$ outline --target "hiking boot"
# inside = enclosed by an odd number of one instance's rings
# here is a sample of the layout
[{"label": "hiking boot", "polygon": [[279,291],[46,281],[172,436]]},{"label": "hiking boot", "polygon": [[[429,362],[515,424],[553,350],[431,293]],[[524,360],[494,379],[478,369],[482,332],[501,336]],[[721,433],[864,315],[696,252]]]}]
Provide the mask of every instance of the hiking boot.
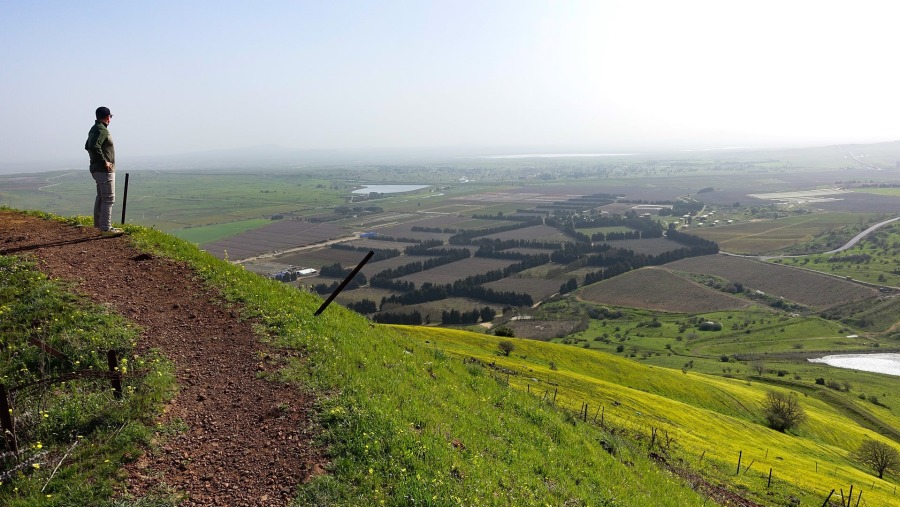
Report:
[{"label": "hiking boot", "polygon": [[119,236],[125,233],[123,229],[111,227],[112,228],[110,228],[106,230],[101,230],[100,232],[102,236],[107,237]]}]

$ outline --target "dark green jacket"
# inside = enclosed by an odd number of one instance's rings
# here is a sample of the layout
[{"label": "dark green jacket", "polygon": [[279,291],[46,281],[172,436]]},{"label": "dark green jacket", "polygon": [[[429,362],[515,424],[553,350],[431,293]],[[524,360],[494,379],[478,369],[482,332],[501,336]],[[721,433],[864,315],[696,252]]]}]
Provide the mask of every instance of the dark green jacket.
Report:
[{"label": "dark green jacket", "polygon": [[115,152],[113,142],[106,125],[102,121],[97,120],[90,130],[84,147],[88,151],[90,159],[90,172],[107,172],[105,163],[109,162],[114,165],[110,171],[114,171],[115,161]]}]

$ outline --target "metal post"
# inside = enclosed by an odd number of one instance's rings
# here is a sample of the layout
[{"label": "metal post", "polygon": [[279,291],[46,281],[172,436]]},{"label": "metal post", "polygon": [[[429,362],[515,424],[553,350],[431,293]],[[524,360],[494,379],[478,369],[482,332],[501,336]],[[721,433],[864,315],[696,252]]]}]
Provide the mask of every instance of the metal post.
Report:
[{"label": "metal post", "polygon": [[314,316],[320,315],[330,304],[333,300],[345,287],[352,279],[371,258],[374,254],[374,251],[369,251],[365,257],[348,275],[337,288],[319,308],[314,312]]},{"label": "metal post", "polygon": [[129,176],[128,172],[125,175],[125,179],[123,197],[122,207],[121,224],[125,224],[126,211],[128,190]]},{"label": "metal post", "polygon": [[108,364],[112,386],[114,390],[114,395],[116,399],[121,399],[122,393],[121,372],[117,371],[118,367],[118,363],[115,350],[109,350],[107,354]]},{"label": "metal post", "polygon": [[2,428],[7,449],[17,454],[18,452],[12,417],[12,412],[9,401],[6,386],[0,383],[0,425]]}]

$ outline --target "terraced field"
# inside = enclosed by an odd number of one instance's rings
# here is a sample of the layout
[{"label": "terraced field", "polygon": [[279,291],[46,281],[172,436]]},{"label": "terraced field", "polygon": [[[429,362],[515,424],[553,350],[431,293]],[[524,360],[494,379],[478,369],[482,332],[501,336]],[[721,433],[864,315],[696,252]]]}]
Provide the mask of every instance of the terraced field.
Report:
[{"label": "terraced field", "polygon": [[633,271],[586,287],[576,292],[579,298],[587,301],[607,305],[649,309],[669,312],[698,313],[746,308],[752,306],[751,302],[700,285],[685,279],[661,268],[649,267]]},{"label": "terraced field", "polygon": [[679,260],[665,265],[664,269],[717,276],[744,285],[745,289],[757,290],[807,306],[818,309],[824,309],[852,301],[863,300],[877,296],[877,291],[859,284],[833,277],[804,270],[766,263],[752,259],[725,255],[712,255]]}]

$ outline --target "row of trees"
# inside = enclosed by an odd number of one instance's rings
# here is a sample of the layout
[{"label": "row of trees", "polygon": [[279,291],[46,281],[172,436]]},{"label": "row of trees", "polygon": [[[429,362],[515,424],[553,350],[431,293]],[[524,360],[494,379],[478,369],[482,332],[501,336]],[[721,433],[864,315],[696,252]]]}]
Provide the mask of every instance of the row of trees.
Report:
[{"label": "row of trees", "polygon": [[458,280],[451,284],[439,284],[425,283],[420,288],[403,293],[382,298],[381,303],[382,309],[387,304],[393,304],[409,305],[440,300],[452,297],[466,297],[503,305],[518,306],[531,306],[535,303],[530,295],[508,291],[497,291],[482,286],[470,277],[463,280]]},{"label": "row of trees", "polygon": [[368,253],[369,250],[374,252],[372,262],[376,262],[398,256],[402,253],[397,249],[385,249],[362,247],[358,247],[345,243],[334,243],[329,247],[335,249]]},{"label": "row of trees", "polygon": [[448,243],[460,245],[472,244],[472,239],[502,232],[506,232],[541,224],[543,219],[529,217],[529,220],[516,221],[512,223],[504,225],[481,229],[465,230],[459,231],[448,239]]},{"label": "row of trees", "polygon": [[441,320],[442,324],[452,325],[465,324],[472,324],[477,323],[479,319],[483,322],[490,322],[496,315],[496,311],[489,307],[485,306],[480,310],[476,309],[466,312],[461,312],[455,309],[449,311],[443,310],[441,316]]},{"label": "row of trees", "polygon": [[421,325],[423,322],[422,314],[418,311],[414,311],[409,313],[395,312],[385,312],[377,313],[372,316],[372,321],[379,323],[393,324],[414,325]]}]

